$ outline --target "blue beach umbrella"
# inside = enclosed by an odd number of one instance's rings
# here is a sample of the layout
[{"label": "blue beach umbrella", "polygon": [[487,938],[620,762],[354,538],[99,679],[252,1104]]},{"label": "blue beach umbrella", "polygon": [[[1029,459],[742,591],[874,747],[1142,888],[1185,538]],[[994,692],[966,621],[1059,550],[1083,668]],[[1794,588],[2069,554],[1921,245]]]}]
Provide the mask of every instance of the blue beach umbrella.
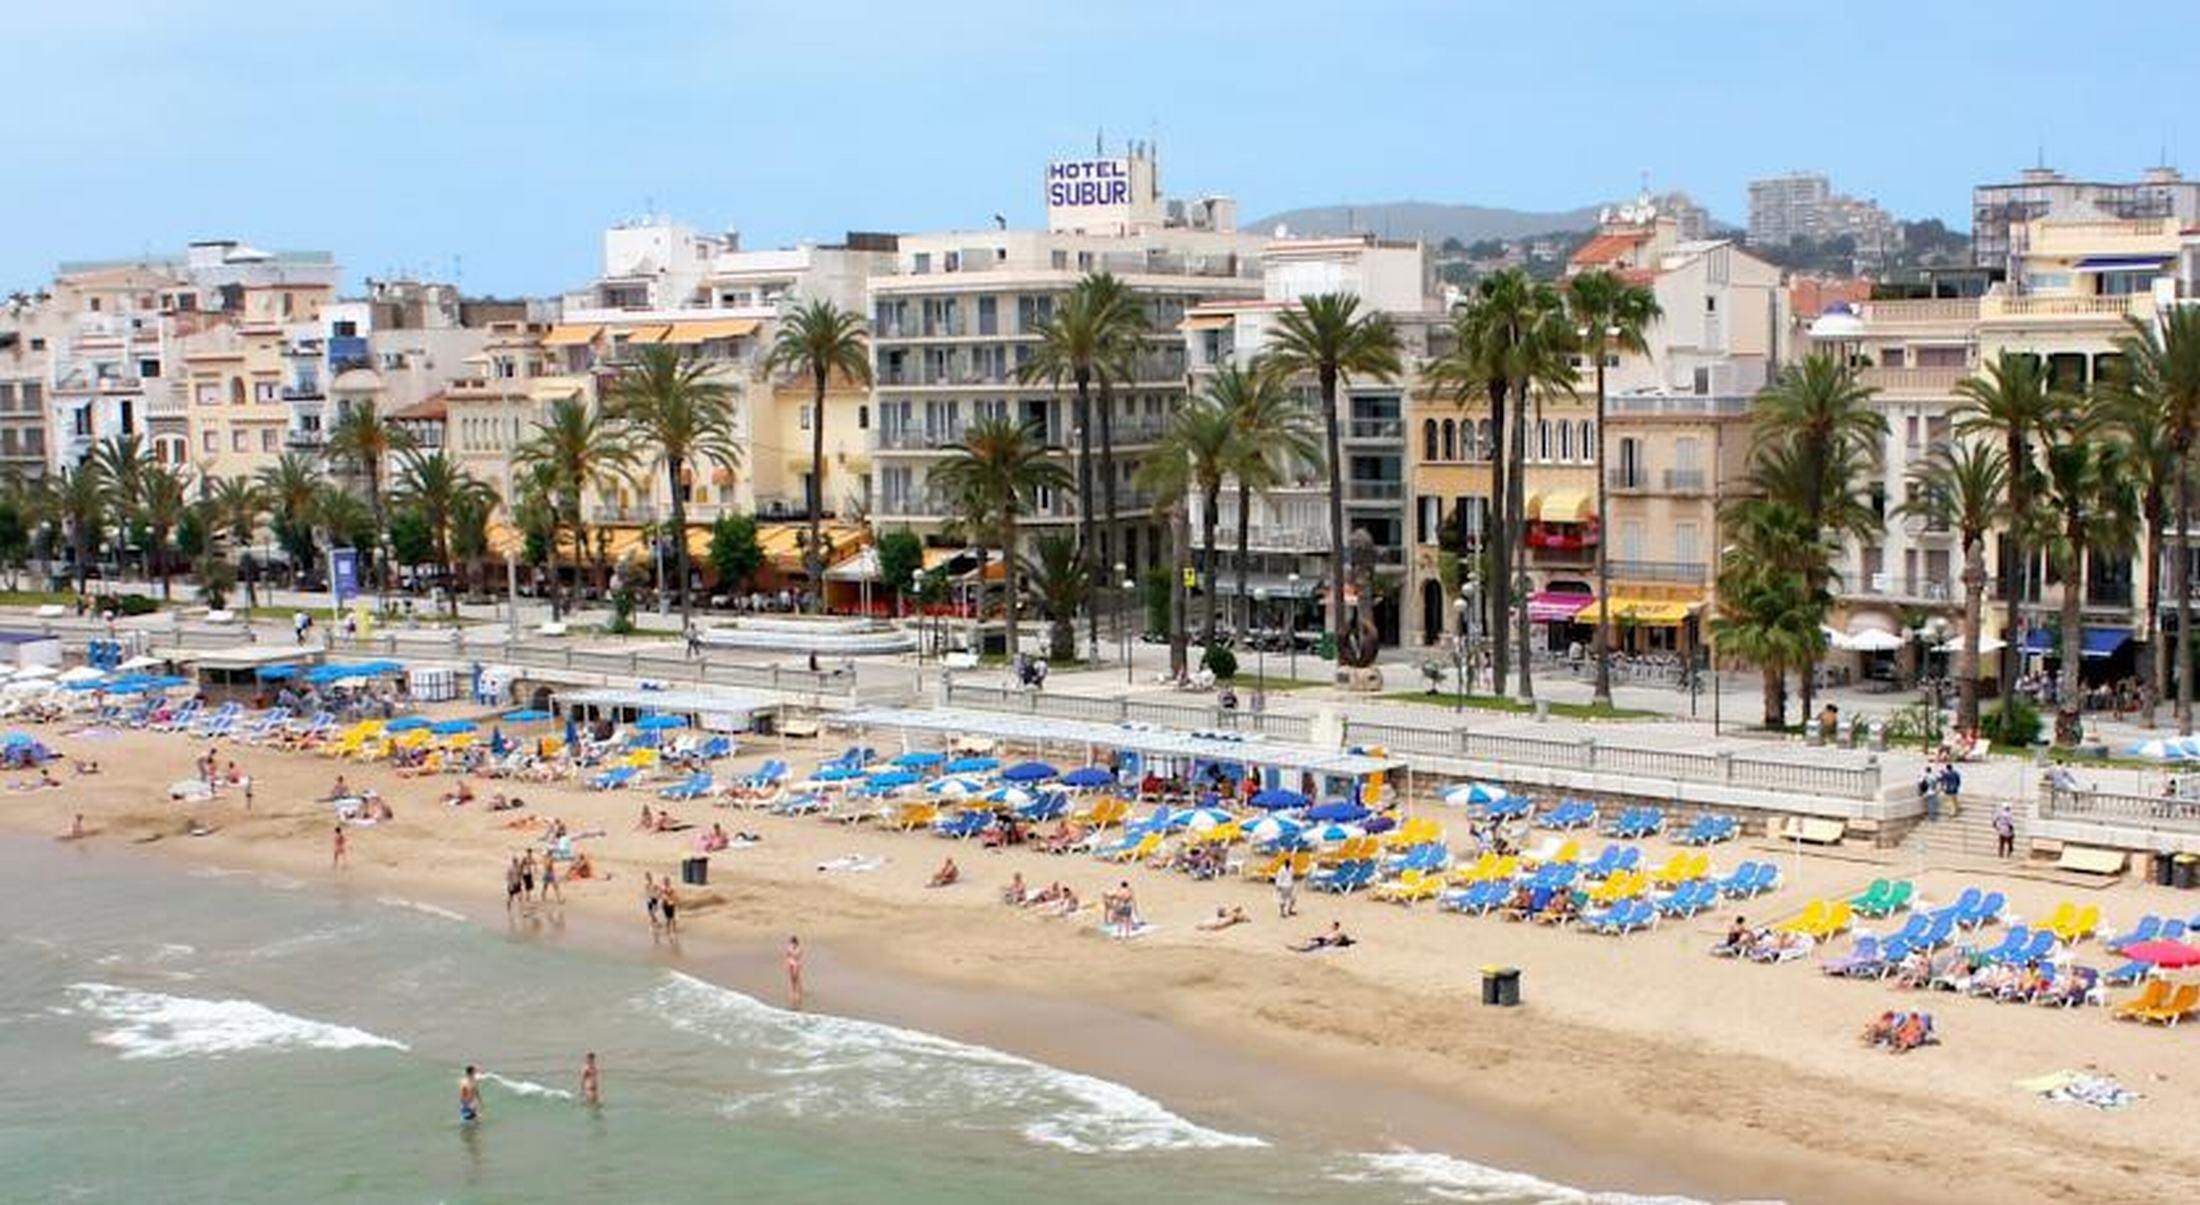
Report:
[{"label": "blue beach umbrella", "polygon": [[290,664],[279,664],[259,667],[255,672],[255,677],[261,681],[279,681],[291,679],[297,675],[299,671],[297,666]]},{"label": "blue beach umbrella", "polygon": [[921,776],[913,772],[905,770],[892,770],[869,776],[869,785],[882,790],[891,789],[911,785],[921,781]]},{"label": "blue beach umbrella", "polygon": [[1063,785],[1075,788],[1089,788],[1113,785],[1116,780],[1114,775],[1103,767],[1089,766],[1074,770],[1063,776],[1061,780]]},{"label": "blue beach umbrella", "polygon": [[1309,809],[1306,813],[1308,819],[1316,821],[1356,822],[1363,819],[1369,815],[1369,810],[1360,804],[1344,801],[1331,801]]},{"label": "blue beach umbrella", "polygon": [[908,768],[926,768],[938,765],[945,761],[945,755],[935,751],[918,750],[904,753],[891,760],[893,765]]},{"label": "blue beach umbrella", "polygon": [[1182,810],[1169,817],[1168,825],[1169,829],[1190,829],[1204,831],[1230,822],[1233,818],[1229,813],[1218,808],[1201,807]]},{"label": "blue beach umbrella", "polygon": [[1301,835],[1306,839],[1326,844],[1341,842],[1364,834],[1360,828],[1344,824],[1331,823],[1307,830]]},{"label": "blue beach umbrella", "polygon": [[1002,772],[1001,777],[1010,782],[1025,783],[1042,782],[1056,777],[1058,772],[1054,767],[1045,763],[1036,761],[1017,764]]},{"label": "blue beach umbrella", "polygon": [[1456,806],[1484,805],[1501,801],[1509,794],[1503,787],[1495,784],[1477,782],[1460,785],[1445,792],[1441,797],[1443,802]]},{"label": "blue beach umbrella", "polygon": [[430,728],[432,722],[420,716],[404,716],[388,721],[384,726],[384,731],[390,733],[401,733]]},{"label": "blue beach umbrella", "polygon": [[429,727],[432,733],[438,735],[453,735],[472,732],[476,730],[476,723],[466,720],[447,720],[434,723]]},{"label": "blue beach umbrella", "polygon": [[947,774],[983,774],[997,769],[1000,763],[997,758],[985,757],[969,757],[952,760],[944,768]]},{"label": "blue beach umbrella", "polygon": [[931,782],[926,788],[926,792],[948,798],[958,798],[980,794],[984,789],[984,785],[975,779],[960,777],[942,777]]},{"label": "blue beach umbrella", "polygon": [[811,780],[821,782],[841,782],[862,776],[863,771],[860,767],[843,765],[821,767],[812,773]]},{"label": "blue beach umbrella", "polygon": [[688,720],[680,716],[660,714],[645,715],[634,722],[633,727],[642,731],[659,731],[683,728],[688,726]]},{"label": "blue beach umbrella", "polygon": [[1269,811],[1288,810],[1306,807],[1309,801],[1306,796],[1296,791],[1280,788],[1272,788],[1256,792],[1248,802],[1252,807]]},{"label": "blue beach umbrella", "polygon": [[538,709],[522,709],[504,714],[503,719],[509,722],[519,723],[540,722],[553,718],[550,712]]}]

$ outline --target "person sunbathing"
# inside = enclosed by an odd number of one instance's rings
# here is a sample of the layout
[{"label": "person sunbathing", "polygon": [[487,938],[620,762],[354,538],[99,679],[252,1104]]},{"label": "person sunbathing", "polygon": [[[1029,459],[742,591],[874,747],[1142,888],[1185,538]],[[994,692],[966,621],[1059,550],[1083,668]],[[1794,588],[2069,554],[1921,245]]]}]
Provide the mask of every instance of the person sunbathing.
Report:
[{"label": "person sunbathing", "polygon": [[950,855],[930,879],[927,886],[931,888],[940,888],[952,885],[959,881],[960,871]]},{"label": "person sunbathing", "polygon": [[1930,953],[1922,949],[1913,951],[1905,956],[1898,965],[1894,977],[1895,986],[1903,988],[1923,989],[1929,986],[1933,975],[1933,961]]},{"label": "person sunbathing", "polygon": [[1934,1040],[1930,1015],[1921,1013],[1912,1013],[1896,1027],[1888,1043],[1890,1052],[1898,1054],[1909,1052]]},{"label": "person sunbathing", "polygon": [[730,843],[730,839],[723,829],[721,824],[714,822],[709,832],[703,835],[700,840],[700,848],[706,852],[715,852],[727,849]]},{"label": "person sunbathing", "polygon": [[1341,922],[1333,921],[1328,931],[1310,938],[1303,942],[1286,947],[1295,952],[1312,952],[1331,949],[1343,949],[1358,943],[1341,929]]},{"label": "person sunbathing", "polygon": [[1885,1011],[1875,1020],[1867,1024],[1860,1036],[1860,1041],[1867,1046],[1876,1046],[1890,1042],[1901,1023],[1902,1015],[1892,1011]]},{"label": "person sunbathing", "polygon": [[1713,955],[1727,957],[1741,957],[1758,941],[1758,933],[1748,926],[1744,917],[1737,915],[1721,943],[1712,949]]},{"label": "person sunbathing", "polygon": [[1554,893],[1543,909],[1536,913],[1533,919],[1540,924],[1560,925],[1575,919],[1577,915],[1577,906],[1571,892],[1562,890]]},{"label": "person sunbathing", "polygon": [[469,783],[462,778],[452,790],[440,797],[440,801],[449,806],[461,806],[471,802],[475,799],[475,794]]},{"label": "person sunbathing", "polygon": [[1213,917],[1198,923],[1195,927],[1203,931],[1219,931],[1241,924],[1250,923],[1250,918],[1241,905],[1227,908],[1218,907]]},{"label": "person sunbathing", "polygon": [[1059,882],[1055,880],[1036,892],[1027,894],[1019,903],[1025,907],[1035,907],[1052,903],[1060,899],[1064,889]]},{"label": "person sunbathing", "polygon": [[687,823],[679,821],[668,809],[660,809],[656,815],[653,831],[660,833],[666,833],[684,831],[693,826]]},{"label": "person sunbathing", "polygon": [[655,814],[649,805],[645,803],[641,806],[639,817],[634,827],[638,831],[657,831],[657,820]]},{"label": "person sunbathing", "polygon": [[594,879],[598,876],[593,863],[586,852],[578,852],[573,860],[568,877],[574,879]]},{"label": "person sunbathing", "polygon": [[1027,902],[1028,889],[1020,871],[1013,873],[1010,883],[1002,889],[1002,903],[1012,906],[1021,906]]}]

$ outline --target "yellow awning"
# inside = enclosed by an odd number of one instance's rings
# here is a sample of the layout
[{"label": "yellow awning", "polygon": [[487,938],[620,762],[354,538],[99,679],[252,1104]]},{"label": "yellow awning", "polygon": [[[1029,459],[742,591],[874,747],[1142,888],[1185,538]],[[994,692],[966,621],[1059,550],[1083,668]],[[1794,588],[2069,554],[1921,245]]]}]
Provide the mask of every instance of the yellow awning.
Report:
[{"label": "yellow awning", "polygon": [[632,345],[653,344],[667,341],[671,328],[665,325],[651,325],[634,328],[624,332],[627,336],[627,344]]},{"label": "yellow awning", "polygon": [[1529,501],[1527,518],[1535,521],[1557,523],[1581,523],[1593,518],[1594,512],[1588,492],[1576,489],[1553,489],[1537,494]]},{"label": "yellow awning", "polygon": [[709,340],[744,337],[752,334],[762,325],[759,319],[726,319],[675,323],[661,342],[680,344],[694,344]]},{"label": "yellow awning", "polygon": [[584,345],[593,342],[602,332],[604,328],[596,324],[585,324],[581,325],[557,325],[542,340],[543,346],[563,346]]},{"label": "yellow awning", "polygon": [[1189,331],[1198,331],[1222,329],[1230,327],[1235,323],[1234,314],[1202,314],[1187,317],[1181,324],[1180,330]]},{"label": "yellow awning", "polygon": [[582,393],[586,387],[586,382],[580,378],[566,376],[537,377],[529,383],[528,396],[530,400],[539,402],[559,400],[576,396]]},{"label": "yellow awning", "polygon": [[[1611,599],[1615,623],[1665,627],[1678,626],[1686,621],[1697,605],[1691,602],[1623,596]],[[1600,601],[1591,604],[1576,614],[1573,623],[1597,624],[1603,621],[1604,603]]]}]

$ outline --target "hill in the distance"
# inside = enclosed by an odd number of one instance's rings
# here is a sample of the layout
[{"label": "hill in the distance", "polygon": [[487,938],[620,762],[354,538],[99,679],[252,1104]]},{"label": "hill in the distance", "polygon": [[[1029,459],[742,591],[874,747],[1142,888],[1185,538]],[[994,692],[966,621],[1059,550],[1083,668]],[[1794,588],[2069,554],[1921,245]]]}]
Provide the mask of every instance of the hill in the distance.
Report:
[{"label": "hill in the distance", "polygon": [[1514,239],[1558,231],[1594,229],[1599,207],[1593,206],[1559,212],[1537,212],[1466,205],[1407,201],[1403,202],[1313,207],[1290,210],[1241,224],[1248,232],[1269,233],[1280,223],[1296,234],[1311,235],[1369,233],[1385,238],[1418,239],[1434,244],[1453,237],[1466,244],[1485,239]]}]

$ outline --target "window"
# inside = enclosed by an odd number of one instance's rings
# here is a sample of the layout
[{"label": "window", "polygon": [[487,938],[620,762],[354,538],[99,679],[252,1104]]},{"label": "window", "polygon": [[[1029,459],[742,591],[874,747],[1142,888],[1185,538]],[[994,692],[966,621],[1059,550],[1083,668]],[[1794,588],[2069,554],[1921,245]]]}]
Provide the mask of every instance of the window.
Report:
[{"label": "window", "polygon": [[248,451],[248,431],[241,428],[233,428],[230,433],[231,437],[231,451],[242,453]]},{"label": "window", "polygon": [[1596,438],[1595,423],[1586,419],[1579,422],[1579,446],[1584,459],[1594,462],[1598,449]]},{"label": "window", "polygon": [[201,383],[196,386],[196,398],[199,405],[217,405],[220,400],[220,386],[215,383]]},{"label": "window", "polygon": [[1551,457],[1551,429],[1549,420],[1538,420],[1535,448],[1535,459],[1547,462]]},{"label": "window", "polygon": [[1716,295],[1706,295],[1704,310],[1706,314],[1714,314],[1718,312],[1717,299]]},{"label": "window", "polygon": [[276,401],[278,396],[278,387],[276,382],[255,382],[253,394],[255,402],[264,404]]},{"label": "window", "polygon": [[1475,450],[1470,459],[1483,460],[1490,459],[1494,448],[1491,423],[1489,419],[1478,420],[1476,425]]},{"label": "window", "polygon": [[339,320],[332,323],[332,333],[334,337],[348,338],[357,336],[357,323],[350,320]]},{"label": "window", "polygon": [[90,311],[96,313],[101,311],[103,307],[103,302],[101,298],[95,296],[88,299],[88,307]]},{"label": "window", "polygon": [[245,382],[240,378],[231,378],[229,384],[230,404],[237,406],[245,405],[247,398],[247,392]]},{"label": "window", "polygon": [[1684,472],[1699,471],[1700,439],[1696,437],[1680,437],[1675,440],[1675,467]]},{"label": "window", "polygon": [[161,374],[161,368],[160,361],[156,358],[141,358],[138,362],[138,374],[141,378],[150,379],[158,379]]},{"label": "window", "polygon": [[24,382],[21,387],[22,406],[27,411],[34,411],[42,408],[42,384],[35,382]]},{"label": "window", "polygon": [[1881,354],[1881,362],[1884,367],[1896,369],[1904,367],[1905,363],[1905,349],[1901,347],[1890,347],[1883,350]]},{"label": "window", "polygon": [[977,302],[978,335],[998,335],[998,299],[992,296],[981,296]]},{"label": "window", "polygon": [[1677,523],[1674,529],[1674,559],[1683,564],[1696,564],[1701,558],[1700,533],[1698,525],[1691,522]]},{"label": "window", "polygon": [[857,414],[859,430],[868,430],[870,426],[870,412],[867,404],[859,405]]},{"label": "window", "polygon": [[1699,396],[1706,396],[1710,393],[1711,375],[1709,367],[1696,367],[1693,371],[1693,392]]},{"label": "window", "polygon": [[44,440],[44,430],[40,427],[26,428],[23,434],[23,447],[26,454],[37,455],[43,455],[45,451]]},{"label": "window", "polygon": [[811,426],[811,405],[805,402],[799,408],[799,429],[807,431]]},{"label": "window", "polygon": [[1435,419],[1424,419],[1422,435],[1423,449],[1422,453],[1424,462],[1435,462],[1438,458],[1438,427]]},{"label": "window", "polygon": [[202,432],[202,450],[210,455],[219,451],[218,432],[210,429]]},{"label": "window", "polygon": [[1619,560],[1638,561],[1643,559],[1643,549],[1645,530],[1643,521],[1631,519],[1623,521],[1620,525],[1619,540],[1620,547]]},{"label": "window", "polygon": [[278,429],[271,427],[263,427],[260,432],[260,451],[271,453],[278,451]]},{"label": "window", "polygon": [[1573,433],[1574,429],[1572,424],[1561,422],[1558,426],[1559,445],[1558,450],[1558,458],[1563,461],[1570,461],[1574,459]]},{"label": "window", "polygon": [[1437,496],[1421,495],[1416,498],[1416,524],[1415,543],[1424,545],[1433,543],[1441,526],[1441,498]]},{"label": "window", "polygon": [[1618,466],[1614,473],[1615,484],[1622,488],[1640,487],[1644,476],[1643,445],[1639,439],[1632,437],[1622,437],[1618,443]]},{"label": "window", "polygon": [[931,257],[929,253],[919,252],[914,254],[913,274],[920,275],[929,274],[931,270]]},{"label": "window", "polygon": [[1456,424],[1452,419],[1445,419],[1441,427],[1441,459],[1448,462],[1457,459],[1456,432]]},{"label": "window", "polygon": [[33,337],[30,341],[30,349],[34,351],[46,350],[46,340],[42,337]]}]

